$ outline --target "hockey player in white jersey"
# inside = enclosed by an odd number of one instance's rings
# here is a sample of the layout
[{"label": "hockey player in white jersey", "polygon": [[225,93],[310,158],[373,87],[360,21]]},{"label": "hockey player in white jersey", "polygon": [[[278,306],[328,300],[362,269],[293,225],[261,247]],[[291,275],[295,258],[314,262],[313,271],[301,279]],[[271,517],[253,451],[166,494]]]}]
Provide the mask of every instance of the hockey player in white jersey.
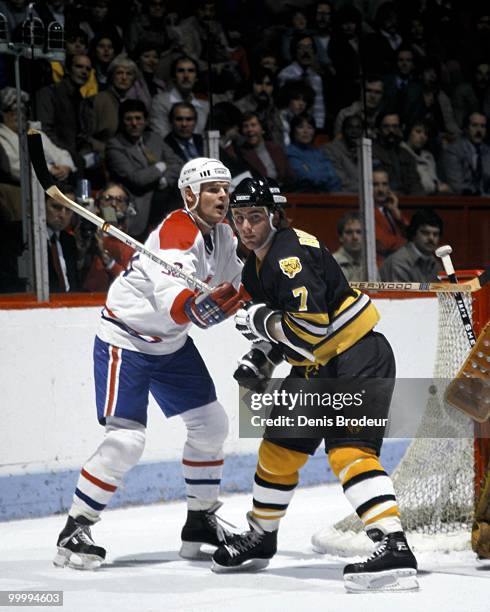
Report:
[{"label": "hockey player in white jersey", "polygon": [[144,448],[149,392],[153,396],[167,418],[179,414],[188,429],[182,459],[188,507],[187,519],[182,531],[181,556],[192,559],[202,558],[201,544],[218,545],[225,542],[228,534],[217,522],[215,513],[221,504],[217,501],[223,465],[223,445],[228,429],[226,413],[216,397],[215,388],[205,365],[188,332],[192,323],[206,329],[233,315],[243,302],[240,291],[241,263],[236,254],[236,240],[230,227],[224,220],[228,210],[231,174],[220,161],[208,158],[196,158],[183,165],[179,181],[185,208],[170,213],[148,238],[145,246],[176,266],[216,288],[205,296],[188,288],[184,280],[172,276],[159,265],[143,255],[135,255],[126,271],[115,280],[109,291],[94,344],[94,370],[98,421],[106,427],[103,441],[81,470],[67,522],[58,539],[54,565],[94,569],[104,562],[106,551],[93,542],[90,530],[121,483],[126,472],[138,463]]}]

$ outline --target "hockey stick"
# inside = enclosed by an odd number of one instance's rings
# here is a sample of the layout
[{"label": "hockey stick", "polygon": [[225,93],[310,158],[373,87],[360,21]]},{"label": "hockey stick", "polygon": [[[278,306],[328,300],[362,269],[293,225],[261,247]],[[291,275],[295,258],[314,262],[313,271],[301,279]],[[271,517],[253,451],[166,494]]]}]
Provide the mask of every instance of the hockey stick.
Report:
[{"label": "hockey stick", "polygon": [[[463,299],[462,293],[454,293],[454,298],[457,305],[458,309],[470,346],[473,346],[476,342],[476,338],[473,329],[472,322]],[[458,285],[458,281],[456,277],[451,258],[452,248],[450,245],[444,245],[435,250],[436,256],[440,257],[445,271],[451,284]]]},{"label": "hockey stick", "polygon": [[30,159],[39,182],[48,195],[57,202],[73,211],[98,227],[104,232],[116,238],[160,265],[173,276],[184,279],[191,288],[195,288],[202,292],[207,293],[212,291],[211,287],[199,279],[195,275],[186,273],[180,268],[168,262],[136,240],[64,195],[55,184],[52,176],[47,167],[40,133],[32,128],[28,133],[28,147]]},{"label": "hockey stick", "polygon": [[436,282],[425,282],[421,283],[415,282],[405,282],[399,281],[381,282],[362,281],[350,282],[350,287],[362,290],[371,291],[393,291],[447,293],[474,292],[479,290],[490,281],[490,266],[480,275],[475,277],[469,281],[456,285],[450,283]]}]

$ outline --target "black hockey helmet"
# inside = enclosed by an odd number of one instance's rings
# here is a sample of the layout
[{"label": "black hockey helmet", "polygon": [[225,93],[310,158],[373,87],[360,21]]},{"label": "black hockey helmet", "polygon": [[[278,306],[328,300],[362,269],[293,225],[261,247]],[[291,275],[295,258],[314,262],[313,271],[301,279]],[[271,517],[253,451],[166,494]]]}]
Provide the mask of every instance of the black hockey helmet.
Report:
[{"label": "black hockey helmet", "polygon": [[249,178],[242,179],[236,188],[230,198],[230,208],[233,209],[245,207],[264,207],[273,211],[280,206],[281,203],[287,201],[284,197],[280,195],[280,190],[278,184],[270,185],[271,179],[262,178]]}]

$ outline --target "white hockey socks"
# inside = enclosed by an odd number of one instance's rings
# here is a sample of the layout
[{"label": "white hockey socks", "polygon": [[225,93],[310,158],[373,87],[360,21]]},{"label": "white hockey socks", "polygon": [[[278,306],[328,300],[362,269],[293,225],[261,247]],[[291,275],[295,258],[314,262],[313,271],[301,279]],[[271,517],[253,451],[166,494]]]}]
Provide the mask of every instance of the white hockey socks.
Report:
[{"label": "white hockey socks", "polygon": [[216,401],[211,403],[185,412],[181,414],[187,428],[187,438],[183,453],[183,471],[186,487],[187,501],[189,510],[207,510],[212,507],[218,498],[224,462],[223,444],[228,432],[228,418],[220,402]]},{"label": "white hockey socks", "polygon": [[126,419],[110,418],[108,422],[104,439],[96,451],[83,466],[77,485],[69,513],[74,519],[81,514],[92,521],[96,521],[102,511],[106,506],[117,489],[127,471],[137,464],[143,452],[145,441],[145,429],[143,425]]}]

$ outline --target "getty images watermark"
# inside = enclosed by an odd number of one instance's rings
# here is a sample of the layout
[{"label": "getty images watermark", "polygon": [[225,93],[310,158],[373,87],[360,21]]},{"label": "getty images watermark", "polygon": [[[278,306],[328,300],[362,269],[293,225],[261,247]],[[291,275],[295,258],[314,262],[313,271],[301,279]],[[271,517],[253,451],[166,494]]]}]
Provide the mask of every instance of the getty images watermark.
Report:
[{"label": "getty images watermark", "polygon": [[278,438],[338,438],[359,439],[387,437],[398,438],[428,437],[433,438],[464,438],[473,436],[473,424],[470,417],[445,402],[445,391],[450,381],[446,379],[345,379],[295,378],[288,377],[284,379],[273,379],[258,389],[250,390],[246,385],[240,386],[239,425],[239,435],[243,438],[256,438],[264,436]]},{"label": "getty images watermark", "polygon": [[[365,389],[355,393],[343,392],[315,392],[299,390],[295,392],[291,392],[284,389],[276,389],[271,392],[258,393],[253,392],[250,397],[250,410],[262,412],[271,408],[286,410],[288,414],[278,414],[274,417],[261,414],[252,415],[250,421],[253,427],[319,427],[386,427],[389,418],[371,418],[362,413],[363,400],[366,393]],[[360,408],[361,414],[356,417],[349,417],[339,413],[329,416],[330,412],[319,416],[309,416],[301,411],[313,409],[317,410],[322,408],[340,412],[348,408]]]}]

